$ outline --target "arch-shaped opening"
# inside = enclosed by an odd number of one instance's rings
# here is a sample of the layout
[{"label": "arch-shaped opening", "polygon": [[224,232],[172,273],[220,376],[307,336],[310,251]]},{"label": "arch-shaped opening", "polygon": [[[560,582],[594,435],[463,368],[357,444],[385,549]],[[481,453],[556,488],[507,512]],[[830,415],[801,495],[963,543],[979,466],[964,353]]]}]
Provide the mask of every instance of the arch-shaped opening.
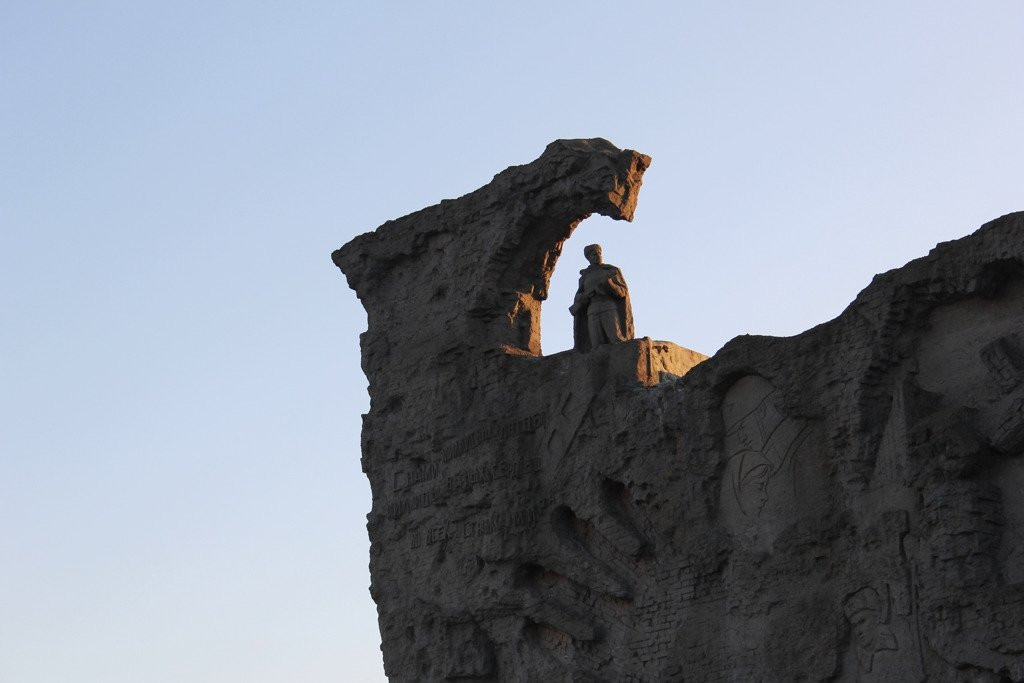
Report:
[{"label": "arch-shaped opening", "polygon": [[583,252],[585,246],[596,243],[602,245],[605,260],[621,268],[628,282],[630,273],[637,272],[642,265],[641,247],[633,234],[635,227],[602,215],[594,215],[581,222],[570,237],[562,244],[561,252],[547,289],[547,298],[542,304],[542,313],[540,330],[542,354],[546,356],[574,349],[573,318],[568,308],[572,305],[578,286],[580,271],[588,265]]},{"label": "arch-shaped opening", "polygon": [[[564,244],[581,222],[596,213],[625,221],[632,220],[642,176],[651,158],[630,150],[619,150],[605,140],[591,140],[557,141],[548,147],[536,164],[539,177],[501,190],[515,190],[502,199],[505,206],[500,224],[494,227],[487,219],[467,240],[467,246],[480,239],[484,258],[473,258],[480,266],[460,269],[472,277],[460,291],[472,292],[472,302],[467,308],[468,338],[486,349],[498,348],[511,355],[541,356],[540,304],[548,298],[549,279]],[[522,176],[522,168],[513,167],[504,173],[514,173],[507,179],[500,174],[494,182],[500,186]]]}]

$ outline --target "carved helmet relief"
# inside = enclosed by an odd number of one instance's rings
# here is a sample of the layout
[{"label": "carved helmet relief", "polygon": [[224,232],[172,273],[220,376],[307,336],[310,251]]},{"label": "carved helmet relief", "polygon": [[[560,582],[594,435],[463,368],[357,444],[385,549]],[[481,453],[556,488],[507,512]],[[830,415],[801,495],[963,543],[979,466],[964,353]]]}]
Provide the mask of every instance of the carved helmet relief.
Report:
[{"label": "carved helmet relief", "polygon": [[736,381],[727,392],[722,404],[725,470],[721,486],[721,505],[727,527],[735,534],[767,535],[763,540],[769,540],[776,531],[795,519],[797,508],[796,494],[800,484],[806,485],[811,482],[797,482],[797,460],[812,433],[812,423],[808,420],[789,417],[782,412],[779,391],[767,380],[757,375],[749,375]]}]

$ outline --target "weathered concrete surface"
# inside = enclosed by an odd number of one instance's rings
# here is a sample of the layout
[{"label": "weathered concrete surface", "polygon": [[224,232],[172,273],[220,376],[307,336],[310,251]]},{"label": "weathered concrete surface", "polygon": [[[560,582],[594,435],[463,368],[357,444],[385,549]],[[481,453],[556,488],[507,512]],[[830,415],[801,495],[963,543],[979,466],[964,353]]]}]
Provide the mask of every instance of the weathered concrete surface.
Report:
[{"label": "weathered concrete surface", "polygon": [[840,317],[793,338],[737,337],[710,360],[671,344],[642,339],[581,352],[540,356],[539,314],[556,257],[573,228],[592,211],[629,220],[649,158],[599,140],[556,141],[536,162],[504,171],[483,189],[388,223],[333,254],[369,314],[361,349],[372,401],[363,427],[363,465],[372,486],[370,590],[378,605],[386,673],[394,680],[922,680],[1024,680],[1024,214],[1010,214],[897,270],[876,277]]}]

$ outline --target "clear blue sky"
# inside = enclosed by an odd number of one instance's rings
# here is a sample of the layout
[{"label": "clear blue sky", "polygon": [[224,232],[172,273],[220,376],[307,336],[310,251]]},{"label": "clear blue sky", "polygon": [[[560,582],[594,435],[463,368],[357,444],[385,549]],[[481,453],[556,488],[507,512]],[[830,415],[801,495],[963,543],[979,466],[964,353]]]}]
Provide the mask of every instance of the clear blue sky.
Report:
[{"label": "clear blue sky", "polygon": [[252,683],[381,680],[375,611],[369,598],[365,522],[371,496],[359,468],[359,415],[368,405],[357,349],[366,315],[328,258],[334,248],[389,219],[477,188],[506,166],[531,161],[555,138],[601,136],[653,156],[633,225],[591,218],[568,244],[542,324],[547,352],[571,345],[568,312],[584,245],[597,240],[631,284],[638,332],[710,353],[739,333],[791,335],[836,316],[872,278],[1024,204],[1024,3],[1018,2],[406,2],[58,2],[6,0],[0,5],[0,388],[0,683]]}]

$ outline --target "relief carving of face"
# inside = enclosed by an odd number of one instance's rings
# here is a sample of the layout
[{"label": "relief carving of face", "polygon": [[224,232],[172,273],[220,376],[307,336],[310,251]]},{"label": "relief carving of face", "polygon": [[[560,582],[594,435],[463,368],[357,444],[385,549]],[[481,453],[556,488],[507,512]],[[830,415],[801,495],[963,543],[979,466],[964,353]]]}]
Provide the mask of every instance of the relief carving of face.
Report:
[{"label": "relief carving of face", "polygon": [[742,464],[739,471],[738,494],[739,505],[745,514],[756,516],[762,511],[768,500],[767,488],[771,474],[771,465],[763,461],[759,462],[755,460],[748,468],[746,463]]},{"label": "relief carving of face", "polygon": [[776,389],[762,377],[750,376],[737,381],[727,394],[722,409],[726,429],[725,442],[726,455],[730,463],[731,480],[730,484],[741,511],[747,516],[758,516],[769,500],[768,488],[771,479],[781,467],[786,457],[787,446],[791,443],[789,437],[794,425],[775,405]]},{"label": "relief carving of face", "polygon": [[870,587],[865,587],[848,598],[844,605],[844,611],[853,631],[858,661],[863,670],[870,672],[873,667],[875,654],[888,650],[895,650],[899,647],[894,634],[887,624],[887,608],[878,592]]}]

